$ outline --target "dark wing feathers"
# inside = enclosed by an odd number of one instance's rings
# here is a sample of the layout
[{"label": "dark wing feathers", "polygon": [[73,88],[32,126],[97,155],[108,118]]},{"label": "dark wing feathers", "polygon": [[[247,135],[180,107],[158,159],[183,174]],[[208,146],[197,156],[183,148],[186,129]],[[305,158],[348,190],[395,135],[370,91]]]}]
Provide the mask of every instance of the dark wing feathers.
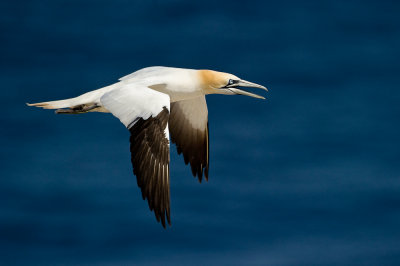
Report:
[{"label": "dark wing feathers", "polygon": [[198,178],[199,182],[202,182],[203,173],[206,180],[208,180],[209,158],[209,145],[208,122],[208,114],[206,102],[204,96],[193,99],[171,103],[171,112],[169,120],[169,128],[171,136],[171,141],[176,144],[178,154],[183,154],[185,164],[191,163],[190,164],[193,176]]},{"label": "dark wing feathers", "polygon": [[101,105],[115,116],[127,127],[131,134],[130,139],[130,143],[131,159],[133,167],[133,172],[136,176],[138,185],[141,189],[143,199],[147,199],[150,210],[154,211],[157,220],[160,221],[165,229],[166,221],[170,224],[170,202],[169,179],[169,148],[168,123],[169,117],[170,97],[166,94],[150,89],[145,86],[137,84],[131,84],[120,88],[114,89],[104,94],[100,99]]},{"label": "dark wing feathers", "polygon": [[146,119],[140,118],[129,128],[131,134],[130,139],[131,160],[133,167],[133,172],[137,178],[137,185],[141,188],[143,200],[147,198],[150,210],[154,211],[157,221],[160,221],[165,229],[166,221],[171,225],[170,216],[170,201],[169,178],[169,144],[168,139],[165,134],[165,130],[167,126],[169,115],[168,109],[164,107],[162,111],[157,116]]},{"label": "dark wing feathers", "polygon": [[[119,119],[130,130],[130,147],[133,172],[137,178],[137,184],[141,189],[143,199],[147,199],[150,210],[154,211],[157,220],[162,222],[164,229],[167,221],[171,225],[170,216],[169,163],[169,138],[166,134],[168,125],[171,135],[171,141],[176,144],[178,153],[183,155],[185,163],[190,164],[193,176],[201,182],[203,176],[208,180],[209,158],[208,114],[205,95],[192,99],[171,103],[168,95],[136,85],[134,89],[130,88],[113,90],[105,94],[101,99],[103,106]],[[157,108],[164,106],[161,112]],[[171,114],[166,106],[171,107]],[[153,115],[148,117],[148,111]]]}]

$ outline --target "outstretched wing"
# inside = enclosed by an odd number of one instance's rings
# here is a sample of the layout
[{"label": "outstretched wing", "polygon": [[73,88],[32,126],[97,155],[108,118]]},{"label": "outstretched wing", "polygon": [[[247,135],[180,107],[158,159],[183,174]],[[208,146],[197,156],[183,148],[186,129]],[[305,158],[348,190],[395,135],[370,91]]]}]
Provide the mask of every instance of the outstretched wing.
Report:
[{"label": "outstretched wing", "polygon": [[209,147],[208,114],[207,106],[205,96],[201,96],[196,98],[177,102],[171,103],[171,112],[169,120],[169,127],[171,135],[171,142],[176,143],[178,154],[183,153],[185,164],[190,163],[193,176],[198,178],[200,183],[204,174],[205,179],[208,180],[209,159]]},{"label": "outstretched wing", "polygon": [[131,160],[133,167],[133,171],[137,178],[137,184],[141,188],[143,200],[147,198],[150,210],[154,211],[157,221],[161,221],[164,228],[166,224],[166,218],[170,225],[170,199],[169,176],[169,138],[168,127],[170,100],[168,95],[155,91],[143,86],[130,85],[123,88],[114,90],[107,93],[100,99],[102,105],[115,116],[127,127],[131,134],[130,141]]}]

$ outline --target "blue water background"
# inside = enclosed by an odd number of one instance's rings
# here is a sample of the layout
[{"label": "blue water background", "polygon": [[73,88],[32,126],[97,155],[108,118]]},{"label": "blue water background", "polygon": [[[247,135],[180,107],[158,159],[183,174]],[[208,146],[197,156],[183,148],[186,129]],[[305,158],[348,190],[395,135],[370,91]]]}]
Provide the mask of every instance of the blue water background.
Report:
[{"label": "blue water background", "polygon": [[[398,1],[194,1],[169,0],[165,1],[16,1],[0,1],[0,79],[1,83],[0,152],[0,265],[133,265],[250,265],[400,265],[400,5]],[[211,151],[209,182],[197,183],[172,146],[171,153],[171,195],[172,227],[164,230],[142,199],[131,169],[128,139],[130,134],[119,121],[110,114],[88,114],[76,116],[55,115],[52,111],[29,108],[24,103],[67,98],[111,84],[120,77],[141,68],[155,65],[221,70],[269,87],[270,93],[259,92],[268,98],[264,101],[242,96],[208,96]]]}]

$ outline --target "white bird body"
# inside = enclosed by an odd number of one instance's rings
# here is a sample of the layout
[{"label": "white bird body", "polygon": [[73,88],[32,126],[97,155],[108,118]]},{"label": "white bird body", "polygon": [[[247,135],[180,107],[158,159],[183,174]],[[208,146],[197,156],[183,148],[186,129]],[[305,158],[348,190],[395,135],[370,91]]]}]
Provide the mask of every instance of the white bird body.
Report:
[{"label": "white bird body", "polygon": [[200,182],[203,176],[207,179],[208,175],[209,142],[208,137],[208,114],[205,95],[210,94],[240,94],[259,98],[263,97],[238,89],[238,86],[255,87],[267,90],[264,86],[242,80],[231,74],[207,70],[199,70],[165,67],[148,67],[123,77],[116,83],[81,95],[77,97],[63,100],[38,103],[27,105],[51,109],[58,109],[56,113],[73,114],[91,112],[110,112],[119,119],[128,129],[131,133],[131,151],[133,168],[139,186],[142,190],[143,199],[148,199],[150,209],[154,210],[157,220],[162,222],[165,228],[165,217],[170,224],[169,189],[169,136],[171,132],[172,142],[176,143],[179,154],[183,153],[186,164],[190,163],[193,176],[198,177]]},{"label": "white bird body", "polygon": [[133,83],[136,84],[140,83],[145,86],[169,95],[171,102],[174,102],[188,99],[198,97],[204,94],[199,83],[198,71],[194,70],[177,68],[155,67],[148,67],[121,78],[120,82],[123,87]]}]

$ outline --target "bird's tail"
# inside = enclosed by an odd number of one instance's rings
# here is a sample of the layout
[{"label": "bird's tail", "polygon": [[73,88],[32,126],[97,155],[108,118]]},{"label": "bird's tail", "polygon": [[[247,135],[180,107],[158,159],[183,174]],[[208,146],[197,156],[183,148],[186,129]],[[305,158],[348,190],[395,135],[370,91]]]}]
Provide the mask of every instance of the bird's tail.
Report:
[{"label": "bird's tail", "polygon": [[51,101],[35,103],[27,103],[28,106],[40,107],[44,109],[57,109],[55,113],[83,113],[96,110],[95,109],[100,107],[100,99],[102,95],[112,89],[113,85],[96,90],[86,93],[74,98],[64,99],[63,100]]},{"label": "bird's tail", "polygon": [[[52,101],[36,103],[31,104],[27,103],[28,106],[40,107],[44,109],[57,109],[55,112],[58,114],[75,114],[84,113],[95,108],[95,104],[91,103],[87,103],[83,104],[83,101],[79,101],[78,97],[74,98],[66,99],[62,100]],[[92,107],[89,110],[88,106]]]},{"label": "bird's tail", "polygon": [[74,104],[74,99],[76,98],[69,98],[71,99],[66,99],[62,100],[52,101],[36,103],[31,103],[33,104],[27,103],[28,106],[40,107],[44,109],[52,109],[67,108],[72,107]]},{"label": "bird's tail", "polygon": [[[48,109],[57,109],[54,113],[61,114],[77,114],[86,113],[92,111],[96,111],[100,107],[98,104],[94,103],[90,103],[74,105],[73,102],[75,101],[69,101],[72,99],[68,99],[64,100],[54,101],[38,103],[31,104],[27,103],[28,106],[43,107],[41,108]],[[104,110],[100,110],[103,111],[104,113]]]}]

